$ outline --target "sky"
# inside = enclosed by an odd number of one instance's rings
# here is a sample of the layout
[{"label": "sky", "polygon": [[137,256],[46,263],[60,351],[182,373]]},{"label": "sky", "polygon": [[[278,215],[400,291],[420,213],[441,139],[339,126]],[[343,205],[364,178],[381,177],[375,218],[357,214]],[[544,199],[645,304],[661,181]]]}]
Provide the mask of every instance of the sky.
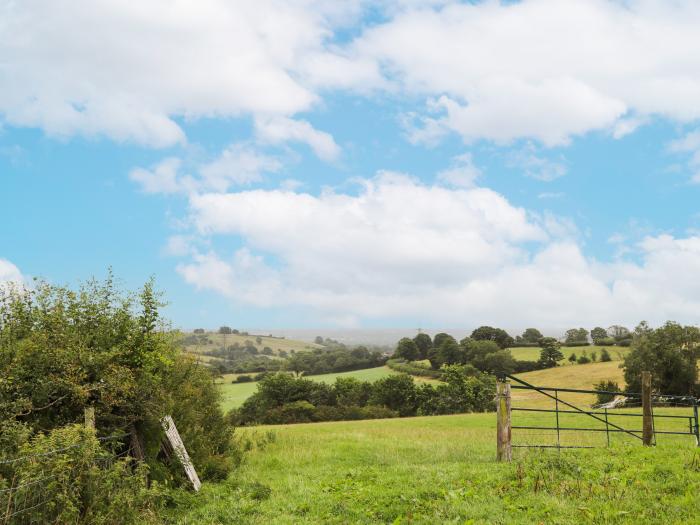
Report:
[{"label": "sky", "polygon": [[135,288],[154,276],[168,303],[166,314],[178,327],[311,328],[475,327],[483,323],[518,330],[532,325],[547,330],[673,320],[697,325],[700,308],[700,47],[700,3],[690,0],[359,1],[261,0],[254,2],[221,0],[122,2],[116,0],[0,1],[0,281],[30,285],[35,277],[70,286],[92,276],[104,277],[110,266],[126,288]]}]

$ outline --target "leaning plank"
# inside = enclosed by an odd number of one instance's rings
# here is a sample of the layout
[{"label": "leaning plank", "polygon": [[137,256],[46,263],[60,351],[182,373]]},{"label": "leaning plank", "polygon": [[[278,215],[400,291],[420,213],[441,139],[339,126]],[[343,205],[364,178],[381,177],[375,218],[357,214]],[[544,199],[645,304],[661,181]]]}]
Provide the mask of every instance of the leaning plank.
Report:
[{"label": "leaning plank", "polygon": [[191,482],[195,491],[198,492],[201,487],[201,483],[187,452],[184,444],[178,432],[174,422],[171,416],[167,415],[161,419],[161,424],[165,432],[167,438],[173,450],[185,469],[186,474]]}]

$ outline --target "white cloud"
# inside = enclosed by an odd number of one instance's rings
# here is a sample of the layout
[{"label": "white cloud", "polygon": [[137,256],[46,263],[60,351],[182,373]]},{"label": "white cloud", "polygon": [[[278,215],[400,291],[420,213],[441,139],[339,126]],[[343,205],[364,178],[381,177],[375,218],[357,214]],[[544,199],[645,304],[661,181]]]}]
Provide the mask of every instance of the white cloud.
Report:
[{"label": "white cloud", "polygon": [[183,162],[180,158],[169,157],[157,163],[149,169],[138,167],[131,170],[129,177],[141,186],[142,191],[149,193],[161,193],[165,194],[188,193],[199,191],[211,191],[224,192],[234,185],[241,186],[261,181],[264,173],[272,173],[281,169],[282,165],[276,158],[262,154],[250,146],[243,144],[233,144],[225,149],[212,161],[200,163],[193,168],[197,176],[183,173]]},{"label": "white cloud", "polygon": [[568,169],[564,159],[554,160],[538,152],[536,147],[531,142],[521,149],[511,152],[507,159],[509,166],[522,171],[525,176],[544,182],[550,182],[567,174]]},{"label": "white cloud", "polygon": [[25,282],[25,279],[17,266],[8,260],[6,259],[0,258],[0,287],[1,287],[10,283],[21,284]]},{"label": "white cloud", "polygon": [[517,327],[546,322],[551,329],[616,322],[632,325],[644,318],[656,324],[671,319],[694,323],[700,304],[700,288],[686,278],[700,272],[700,237],[674,238],[667,235],[648,236],[630,247],[637,261],[604,263],[585,257],[576,240],[578,233],[573,222],[546,213],[539,218],[513,206],[496,192],[476,187],[467,190],[428,186],[400,174],[386,173],[365,181],[357,195],[327,191],[318,196],[274,190],[254,190],[237,193],[196,195],[191,197],[191,222],[201,237],[240,238],[244,246],[229,256],[212,250],[195,254],[177,267],[184,280],[200,289],[214,291],[240,303],[261,307],[309,308],[319,319],[357,323],[405,318],[445,326],[473,326],[484,323]]},{"label": "white cloud", "polygon": [[683,137],[673,141],[669,144],[669,151],[674,153],[688,156],[686,160],[687,168],[691,173],[690,183],[695,184],[700,184],[700,130],[695,130],[685,134]]},{"label": "white cloud", "polygon": [[473,186],[477,178],[481,175],[481,170],[474,164],[471,153],[465,153],[454,158],[452,164],[448,169],[438,173],[438,180],[454,187],[469,188]]},{"label": "white cloud", "polygon": [[330,134],[317,130],[308,122],[301,120],[295,120],[285,117],[261,118],[256,119],[255,123],[256,131],[259,140],[273,144],[278,144],[290,141],[301,142],[307,144],[319,158],[328,161],[337,160],[341,150]]},{"label": "white cloud", "polygon": [[0,77],[0,113],[10,125],[40,127],[53,136],[97,135],[159,147],[185,141],[185,135],[178,122],[178,118],[225,117],[253,114],[290,115],[312,108],[319,96],[299,79],[314,74],[314,68],[306,62],[311,55],[323,60],[327,41],[337,28],[353,22],[359,13],[356,2],[333,4],[311,0],[236,2],[224,0],[124,2],[109,0],[70,0],[66,2],[3,2],[0,6],[0,44],[3,73]]},{"label": "white cloud", "polygon": [[129,174],[130,179],[139,184],[142,190],[147,193],[162,193],[169,194],[181,192],[185,190],[185,184],[179,176],[179,172],[182,162],[179,158],[169,157],[159,162],[150,169],[139,168],[134,168]]},{"label": "white cloud", "polygon": [[615,137],[625,136],[653,114],[685,123],[700,118],[700,41],[696,35],[700,19],[700,4],[692,0],[619,2],[604,0],[524,0],[520,2],[447,2],[434,8],[418,2],[402,7],[386,22],[369,29],[353,43],[352,49],[362,60],[375,59],[389,82],[405,93],[427,97],[430,110],[441,114],[425,116],[417,138],[429,139],[451,130],[469,141],[482,138],[504,143],[518,138],[534,138],[549,146],[565,144],[573,137],[594,130],[609,130]]},{"label": "white cloud", "polygon": [[281,169],[282,165],[277,159],[259,153],[252,148],[244,145],[232,145],[223,151],[218,158],[211,162],[199,166],[199,173],[201,177],[201,186],[205,189],[220,191],[225,191],[231,184],[244,185],[262,180],[262,173],[269,172],[275,172]]}]

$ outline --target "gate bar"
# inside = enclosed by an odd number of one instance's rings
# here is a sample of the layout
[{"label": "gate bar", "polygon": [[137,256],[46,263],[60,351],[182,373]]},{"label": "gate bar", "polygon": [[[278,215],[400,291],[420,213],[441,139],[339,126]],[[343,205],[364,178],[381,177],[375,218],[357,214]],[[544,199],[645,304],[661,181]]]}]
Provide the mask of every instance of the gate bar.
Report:
[{"label": "gate bar", "polygon": [[[506,374],[506,377],[534,390],[538,391],[544,395],[551,398],[556,400],[556,398],[550,394],[544,391],[540,388],[530,384],[525,381]],[[609,425],[638,439],[642,440],[642,437],[638,436],[634,433],[630,432],[619,426],[609,422]],[[580,409],[574,405],[563,400],[561,400],[561,404],[562,403],[577,411],[585,414],[586,412]],[[587,414],[591,417],[605,424],[605,420],[596,416],[597,415]],[[560,389],[563,391],[565,389]]]}]

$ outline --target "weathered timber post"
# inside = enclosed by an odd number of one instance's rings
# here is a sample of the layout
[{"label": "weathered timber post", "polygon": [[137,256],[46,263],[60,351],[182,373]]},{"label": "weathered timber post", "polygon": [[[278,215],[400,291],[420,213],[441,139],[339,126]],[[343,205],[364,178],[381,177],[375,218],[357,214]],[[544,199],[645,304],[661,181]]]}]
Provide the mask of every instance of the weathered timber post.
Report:
[{"label": "weathered timber post", "polygon": [[650,446],[653,444],[654,432],[652,407],[651,388],[651,372],[644,371],[641,376],[642,390],[643,425],[642,439],[645,446]]},{"label": "weathered timber post", "polygon": [[178,432],[174,422],[171,416],[167,415],[161,419],[161,425],[165,432],[167,438],[173,450],[183,466],[187,476],[192,484],[195,491],[198,492],[201,487],[201,483],[187,452],[184,444]]},{"label": "weathered timber post", "polygon": [[511,437],[511,388],[510,383],[504,380],[497,380],[497,393],[496,397],[497,405],[497,461],[504,462],[510,462],[512,458]]},{"label": "weathered timber post", "polygon": [[95,411],[94,407],[86,407],[84,410],[84,424],[86,428],[95,430]]}]

